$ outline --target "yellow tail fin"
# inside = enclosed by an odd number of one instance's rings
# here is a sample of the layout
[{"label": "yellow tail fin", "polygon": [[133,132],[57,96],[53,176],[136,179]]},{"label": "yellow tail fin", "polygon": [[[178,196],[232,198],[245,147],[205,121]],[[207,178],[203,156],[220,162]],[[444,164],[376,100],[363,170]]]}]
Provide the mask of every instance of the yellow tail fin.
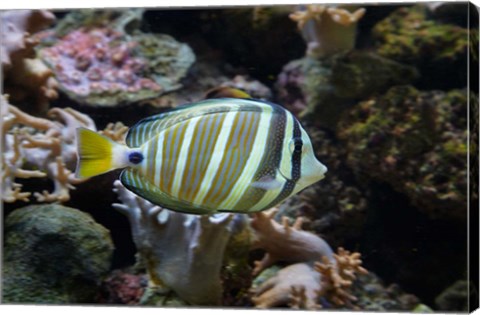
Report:
[{"label": "yellow tail fin", "polygon": [[112,140],[91,130],[84,128],[77,128],[77,158],[76,178],[86,178],[98,175],[109,171],[119,167],[114,165],[114,147],[122,145],[116,143]]}]

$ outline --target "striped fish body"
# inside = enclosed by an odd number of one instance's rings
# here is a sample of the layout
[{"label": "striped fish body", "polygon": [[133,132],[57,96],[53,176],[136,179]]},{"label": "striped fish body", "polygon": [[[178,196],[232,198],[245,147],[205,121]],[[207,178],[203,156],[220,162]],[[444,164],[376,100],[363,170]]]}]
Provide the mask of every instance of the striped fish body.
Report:
[{"label": "striped fish body", "polygon": [[130,156],[135,153],[139,159],[119,158],[125,162],[126,169],[121,174],[121,181],[130,190],[156,204],[172,210],[200,214],[213,213],[218,211],[241,212],[254,212],[271,208],[298,191],[323,178],[326,168],[315,158],[309,137],[293,115],[280,106],[262,101],[242,99],[213,99],[183,107],[142,120],[130,129],[126,139],[127,149],[117,149],[115,154]]}]

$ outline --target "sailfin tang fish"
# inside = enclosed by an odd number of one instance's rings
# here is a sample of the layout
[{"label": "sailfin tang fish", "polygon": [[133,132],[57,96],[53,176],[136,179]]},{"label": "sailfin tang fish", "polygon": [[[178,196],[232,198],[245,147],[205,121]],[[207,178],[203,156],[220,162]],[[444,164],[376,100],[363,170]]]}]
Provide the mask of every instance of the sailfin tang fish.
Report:
[{"label": "sailfin tang fish", "polygon": [[86,129],[78,129],[78,162],[76,174],[80,178],[94,176],[114,169],[125,168],[120,176],[121,182],[130,190],[153,203],[172,210],[197,214],[208,214],[216,212],[255,212],[273,207],[292,195],[323,178],[327,168],[316,159],[310,139],[296,118],[283,107],[267,102],[250,99],[224,98],[220,99],[210,99],[184,106],[141,120],[128,131],[125,145],[118,144],[101,135]]}]

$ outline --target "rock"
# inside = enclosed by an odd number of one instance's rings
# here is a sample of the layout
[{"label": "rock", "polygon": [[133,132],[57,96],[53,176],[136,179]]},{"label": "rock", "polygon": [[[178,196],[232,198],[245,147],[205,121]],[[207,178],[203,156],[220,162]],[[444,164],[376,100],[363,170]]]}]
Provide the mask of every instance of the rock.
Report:
[{"label": "rock", "polygon": [[[429,9],[423,5],[417,5],[412,7],[401,7],[386,18],[375,25],[372,31],[377,53],[382,56],[417,67],[422,75],[419,87],[428,89],[437,88],[443,89],[460,88],[466,86],[467,77],[463,71],[457,69],[467,69],[468,39],[469,30],[453,24],[445,24],[432,19],[429,14]],[[468,12],[465,11],[465,18]]]},{"label": "rock", "polygon": [[453,90],[447,93],[439,91],[421,92],[410,86],[399,86],[391,89],[385,94],[360,103],[344,116],[338,126],[338,137],[346,143],[348,154],[347,163],[358,176],[364,176],[388,183],[397,191],[406,194],[414,205],[432,218],[454,219],[461,220],[466,218],[467,167],[466,163],[467,147],[466,115],[467,109],[467,93],[463,90]]},{"label": "rock", "polygon": [[407,84],[412,82],[419,76],[415,69],[372,53],[355,51],[349,53],[339,54],[323,59],[315,59],[308,57],[293,61],[285,66],[276,83],[279,96],[279,103],[286,107],[303,118],[330,129],[334,129],[341,114],[345,109],[350,107],[358,100],[378,93],[382,93],[392,86],[399,84]]},{"label": "rock", "polygon": [[[44,33],[39,36],[41,43],[38,48],[39,57],[50,67],[59,83],[59,89],[76,102],[92,106],[109,107],[137,102],[154,98],[182,87],[180,80],[185,77],[190,67],[195,62],[195,55],[190,47],[186,44],[180,43],[170,36],[165,34],[142,33],[138,29],[129,34],[125,28],[133,28],[142,12],[132,15],[127,11],[119,16],[115,16],[115,10],[110,13],[98,14],[92,11],[93,17],[89,20],[85,15],[80,23],[69,24]],[[103,26],[108,21],[112,23],[107,27]],[[71,15],[65,20],[75,20]]]},{"label": "rock", "polygon": [[352,294],[358,298],[357,302],[355,304],[365,311],[378,311],[382,312],[391,311],[412,311],[418,307],[420,300],[414,295],[405,292],[397,284],[392,284],[386,287],[382,280],[374,273],[370,271],[368,274],[360,275],[354,282],[352,288]]},{"label": "rock", "polygon": [[467,280],[459,280],[447,288],[441,293],[437,296],[435,300],[435,304],[438,310],[445,311],[469,312],[469,288]]},{"label": "rock", "polygon": [[60,205],[52,204],[48,205],[33,205],[15,210],[7,218],[5,224],[5,236],[3,266],[3,303],[35,303],[39,304],[48,303],[60,304],[79,303],[92,303],[98,291],[102,278],[110,268],[113,251],[113,246],[109,231],[94,221],[90,215],[72,208],[65,207]]}]

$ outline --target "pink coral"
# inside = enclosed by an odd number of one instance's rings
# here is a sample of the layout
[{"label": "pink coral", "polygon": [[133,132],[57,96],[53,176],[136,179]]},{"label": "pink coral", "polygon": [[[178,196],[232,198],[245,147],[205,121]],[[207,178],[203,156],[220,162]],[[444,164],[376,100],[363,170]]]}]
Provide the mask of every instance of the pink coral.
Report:
[{"label": "pink coral", "polygon": [[301,230],[302,219],[300,216],[291,227],[286,217],[282,217],[282,224],[277,223],[273,218],[278,209],[273,209],[268,213],[256,213],[251,222],[251,226],[255,233],[256,241],[253,245],[254,248],[262,248],[267,252],[262,261],[257,262],[253,272],[255,276],[263,270],[278,261],[294,263],[283,268],[275,275],[257,287],[252,289],[252,301],[258,308],[266,308],[275,306],[288,305],[293,308],[317,309],[321,307],[319,297],[323,297],[338,306],[347,305],[353,307],[352,303],[357,299],[349,292],[356,274],[364,274],[368,271],[361,266],[360,253],[352,253],[340,247],[336,255],[326,242],[315,234]]},{"label": "pink coral", "polygon": [[361,266],[362,262],[360,258],[361,254],[357,252],[351,253],[339,246],[337,254],[334,254],[334,262],[323,257],[322,262],[315,262],[315,268],[322,276],[322,288],[318,292],[319,296],[324,296],[336,305],[341,306],[345,305],[352,306],[352,303],[358,299],[349,292],[351,286],[356,278],[356,274],[368,274],[367,270]]},{"label": "pink coral", "polygon": [[318,297],[318,293],[321,289],[320,274],[306,263],[296,263],[288,266],[279,271],[276,275],[266,281],[258,287],[252,290],[253,295],[252,300],[257,308],[265,308],[282,305],[289,305],[293,308],[297,308],[316,309],[320,308],[317,301]]},{"label": "pink coral", "polygon": [[286,217],[282,219],[282,225],[272,219],[275,214],[278,210],[274,209],[267,214],[264,212],[256,213],[251,222],[251,226],[255,232],[256,240],[252,246],[254,248],[259,248],[263,249],[267,252],[262,260],[255,262],[255,268],[252,274],[256,275],[266,268],[278,261],[299,262],[304,262],[320,260],[324,256],[333,260],[333,252],[329,245],[322,239],[313,233],[301,230],[302,218],[298,218],[294,224],[290,226]]},{"label": "pink coral", "polygon": [[133,56],[133,51],[137,43],[124,41],[120,32],[105,28],[87,30],[83,29],[72,31],[52,46],[41,49],[42,58],[49,63],[63,88],[72,93],[82,96],[87,96],[91,93],[115,93],[121,91],[133,93],[145,89],[149,89],[160,92],[163,88],[150,78],[143,77],[142,72],[146,65],[145,60]]}]

